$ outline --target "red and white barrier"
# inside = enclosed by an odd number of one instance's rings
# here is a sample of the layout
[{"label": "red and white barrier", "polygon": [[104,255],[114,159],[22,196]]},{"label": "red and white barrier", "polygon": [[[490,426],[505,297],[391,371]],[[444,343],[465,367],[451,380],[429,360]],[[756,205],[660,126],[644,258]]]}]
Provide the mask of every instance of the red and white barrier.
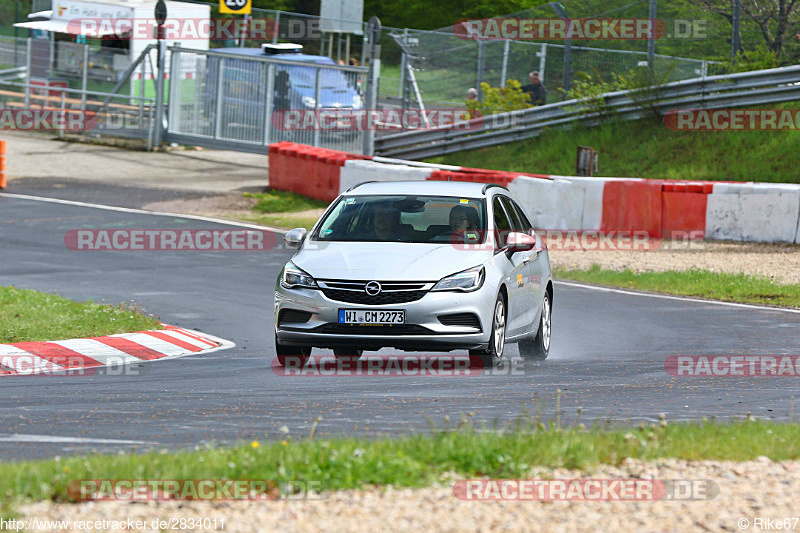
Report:
[{"label": "red and white barrier", "polygon": [[645,232],[652,237],[729,239],[743,241],[800,243],[800,185],[788,184],[661,180],[648,180],[632,178],[593,178],[531,174],[431,164],[377,157],[369,157],[285,142],[269,146],[270,186],[329,201],[354,185],[367,181],[445,180],[500,184],[509,188],[526,208],[534,226],[540,229],[615,232]]}]

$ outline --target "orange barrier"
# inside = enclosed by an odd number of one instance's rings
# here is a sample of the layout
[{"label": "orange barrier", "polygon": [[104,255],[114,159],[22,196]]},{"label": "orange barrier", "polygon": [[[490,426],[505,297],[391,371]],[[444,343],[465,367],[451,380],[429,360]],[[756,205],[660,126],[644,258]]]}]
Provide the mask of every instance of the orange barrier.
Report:
[{"label": "orange barrier", "polygon": [[268,150],[269,162],[269,184],[271,188],[296,192],[296,193],[325,201],[331,201],[339,195],[340,175],[340,170],[346,160],[351,159],[371,159],[371,157],[284,141],[270,145]]},{"label": "orange barrier", "polygon": [[0,139],[0,189],[4,189],[7,185],[6,168],[6,141]]},{"label": "orange barrier", "polygon": [[664,238],[681,238],[702,239],[705,235],[707,199],[709,194],[713,192],[713,183],[683,182],[672,183],[664,182],[662,192],[662,211],[661,222],[662,234]]},{"label": "orange barrier", "polygon": [[662,216],[662,181],[616,180],[607,180],[604,185],[602,206],[601,231],[607,232],[616,231],[646,231],[650,237],[661,238]]}]

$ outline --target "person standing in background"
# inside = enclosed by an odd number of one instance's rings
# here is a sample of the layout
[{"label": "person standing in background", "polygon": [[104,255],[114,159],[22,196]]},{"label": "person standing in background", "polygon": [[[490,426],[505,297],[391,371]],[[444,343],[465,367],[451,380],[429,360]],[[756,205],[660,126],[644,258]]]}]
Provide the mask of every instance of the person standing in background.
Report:
[{"label": "person standing in background", "polygon": [[542,83],[539,71],[534,71],[530,73],[530,84],[522,86],[522,91],[530,95],[531,105],[538,106],[546,104],[546,89]]}]

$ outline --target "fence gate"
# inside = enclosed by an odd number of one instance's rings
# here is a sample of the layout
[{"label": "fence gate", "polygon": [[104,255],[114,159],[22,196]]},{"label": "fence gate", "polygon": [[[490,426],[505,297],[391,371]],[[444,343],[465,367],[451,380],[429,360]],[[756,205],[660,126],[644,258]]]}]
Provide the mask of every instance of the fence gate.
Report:
[{"label": "fence gate", "polygon": [[281,59],[251,49],[225,50],[197,50],[169,47],[170,77],[168,84],[167,125],[162,139],[167,142],[265,154],[269,143],[288,141],[358,153],[371,151],[364,129],[354,117],[364,113],[366,97],[369,93],[368,68]]}]

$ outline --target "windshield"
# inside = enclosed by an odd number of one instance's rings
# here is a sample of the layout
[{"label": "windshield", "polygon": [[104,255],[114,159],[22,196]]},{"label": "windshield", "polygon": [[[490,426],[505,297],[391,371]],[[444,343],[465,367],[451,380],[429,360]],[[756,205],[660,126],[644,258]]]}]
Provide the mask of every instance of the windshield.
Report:
[{"label": "windshield", "polygon": [[349,241],[378,242],[391,241],[417,243],[447,243],[458,242],[481,243],[485,233],[484,201],[480,199],[433,196],[345,196],[341,197],[319,226],[313,238],[323,241]]}]

